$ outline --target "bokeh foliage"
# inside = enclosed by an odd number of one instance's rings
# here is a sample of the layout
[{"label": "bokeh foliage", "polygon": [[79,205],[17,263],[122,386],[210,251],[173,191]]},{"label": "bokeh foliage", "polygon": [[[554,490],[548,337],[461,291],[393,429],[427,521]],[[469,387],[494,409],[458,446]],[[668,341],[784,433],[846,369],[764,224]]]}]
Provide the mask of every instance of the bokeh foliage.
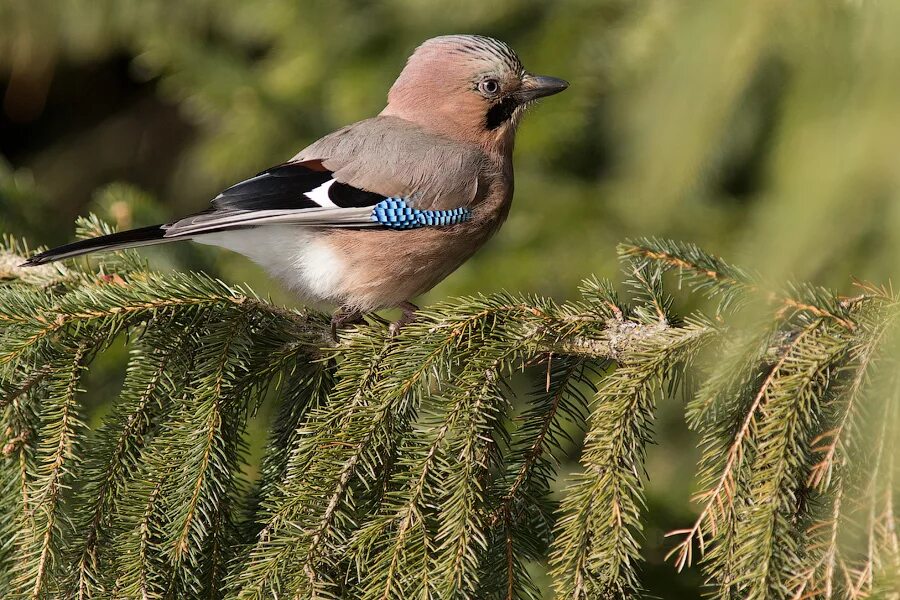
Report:
[{"label": "bokeh foliage", "polygon": [[[568,78],[572,88],[538,106],[523,124],[516,151],[517,191],[509,222],[490,245],[425,299],[426,304],[451,294],[509,290],[570,298],[584,274],[613,275],[615,245],[630,236],[655,235],[692,241],[779,282],[789,275],[851,293],[848,276],[887,282],[894,274],[900,250],[897,162],[900,151],[900,7],[896,2],[865,0],[739,1],[598,0],[433,2],[422,0],[353,1],[239,0],[0,0],[0,228],[48,245],[70,240],[74,217],[93,209],[120,226],[147,224],[201,208],[220,188],[281,160],[325,132],[380,110],[387,89],[409,51],[429,35],[474,31],[510,41],[531,70]],[[660,406],[659,437],[683,452],[648,452],[650,516],[645,547],[657,593],[671,598],[680,593],[662,562],[667,546],[661,534],[686,521],[695,455],[676,403]],[[151,253],[157,265],[196,266],[287,299],[250,264],[223,253],[188,247]],[[114,369],[95,364],[91,375],[116,388]],[[126,359],[120,346],[101,358],[112,364]],[[105,398],[91,398],[101,411]]]}]

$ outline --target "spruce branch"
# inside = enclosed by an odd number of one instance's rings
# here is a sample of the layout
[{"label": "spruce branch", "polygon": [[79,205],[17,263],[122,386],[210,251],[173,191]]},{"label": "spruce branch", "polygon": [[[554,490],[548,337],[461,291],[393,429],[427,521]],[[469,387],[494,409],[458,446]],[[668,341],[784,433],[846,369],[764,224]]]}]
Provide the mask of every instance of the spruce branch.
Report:
[{"label": "spruce branch", "polygon": [[812,452],[818,453],[822,459],[813,466],[809,478],[808,485],[822,492],[828,489],[831,476],[837,463],[846,461],[850,449],[847,445],[852,445],[853,425],[859,421],[867,385],[870,381],[880,359],[879,355],[884,349],[883,344],[885,336],[890,333],[896,314],[881,315],[871,330],[867,329],[863,335],[856,336],[850,351],[854,373],[851,381],[841,396],[842,406],[835,427],[819,434],[812,442]]},{"label": "spruce branch", "polygon": [[79,531],[83,532],[77,547],[73,548],[75,567],[68,594],[79,600],[105,594],[104,577],[100,570],[101,544],[107,540],[106,530],[116,503],[130,471],[137,468],[142,440],[166,403],[166,393],[173,391],[167,380],[170,362],[179,355],[184,340],[176,333],[172,350],[160,351],[151,344],[143,350],[137,349],[133,352],[128,371],[131,378],[124,385],[123,402],[115,418],[109,421],[101,436],[105,447],[90,459],[85,471],[88,482],[85,486],[86,505],[75,512],[84,515]]},{"label": "spruce branch", "polygon": [[[261,504],[267,517],[254,545],[242,560],[240,569],[231,576],[236,598],[262,598],[283,594],[285,573],[297,548],[303,543],[315,550],[325,529],[330,526],[359,459],[359,454],[371,438],[364,433],[355,443],[334,443],[333,436],[349,427],[351,417],[363,408],[370,387],[374,385],[376,376],[392,346],[388,340],[373,342],[371,338],[355,338],[354,342],[363,347],[363,352],[353,352],[341,367],[354,373],[355,377],[338,378],[340,383],[332,393],[340,399],[313,411],[308,420],[320,425],[315,433],[299,430],[280,484],[262,499]],[[309,563],[313,555],[307,549],[301,572],[307,586],[318,585],[319,578]],[[310,477],[312,467],[329,470],[326,477]],[[346,459],[342,455],[330,456],[349,446],[353,451]],[[302,527],[296,525],[304,516],[311,522]],[[380,350],[370,353],[376,343],[380,343]],[[330,494],[327,503],[321,503],[326,494]],[[321,487],[308,489],[312,482]]]},{"label": "spruce branch", "polygon": [[555,444],[552,436],[560,435],[563,431],[559,422],[561,415],[568,415],[583,420],[581,406],[568,406],[565,402],[573,396],[582,401],[578,403],[587,406],[583,395],[572,387],[579,384],[588,385],[585,379],[585,362],[581,359],[559,359],[556,377],[551,374],[552,353],[547,358],[548,366],[546,390],[547,397],[544,405],[535,406],[522,427],[521,439],[527,448],[520,450],[521,463],[508,490],[501,500],[499,508],[493,518],[494,523],[502,516],[508,518],[520,493],[527,488],[538,470],[536,466],[546,454]]},{"label": "spruce branch", "polygon": [[559,595],[570,598],[625,597],[640,591],[636,568],[639,557],[639,543],[636,537],[641,528],[640,509],[643,503],[641,475],[636,465],[642,464],[645,445],[649,440],[656,395],[710,338],[712,332],[706,325],[690,325],[678,330],[663,330],[655,341],[644,340],[642,353],[636,354],[634,362],[623,364],[606,378],[598,390],[582,460],[585,470],[570,486],[564,499],[551,561],[556,588]]},{"label": "spruce branch", "polygon": [[298,356],[295,360],[287,359],[274,391],[280,399],[277,415],[272,425],[268,446],[260,469],[261,473],[260,479],[248,498],[243,521],[243,543],[245,548],[251,548],[270,514],[264,500],[275,496],[278,487],[286,475],[292,450],[296,447],[304,433],[303,426],[312,411],[323,408],[334,388],[334,362],[330,359],[307,361]]},{"label": "spruce branch", "polygon": [[169,465],[160,472],[153,474],[160,479],[151,479],[147,477],[135,478],[128,491],[131,498],[138,501],[125,503],[122,513],[122,522],[128,526],[123,527],[115,543],[123,551],[114,563],[116,575],[113,596],[137,600],[163,598],[160,558],[163,553],[158,541],[162,538],[160,507],[160,500],[164,484],[176,466]]},{"label": "spruce branch", "polygon": [[[0,284],[0,592],[27,597],[206,598],[539,598],[529,564],[548,558],[560,598],[630,597],[639,594],[645,453],[659,400],[686,389],[688,373],[701,380],[686,417],[701,437],[700,514],[677,548],[677,567],[686,567],[699,543],[705,571],[720,598],[859,598],[889,591],[900,560],[896,527],[897,442],[896,319],[899,303],[890,290],[867,285],[852,299],[810,285],[788,285],[773,294],[741,270],[686,244],[646,239],[621,249],[631,302],[621,302],[608,281],[586,280],[580,299],[564,303],[507,294],[469,297],[434,305],[393,338],[377,318],[330,341],[324,316],[275,306],[248,291],[199,274],[154,274],[134,255],[82,262],[34,277],[11,268]],[[103,427],[91,434],[83,423],[78,374],[115,339],[121,339],[132,352],[123,389]],[[675,316],[663,275],[676,270],[693,289],[723,299],[715,319]],[[261,465],[248,465],[244,427],[266,398],[276,409]],[[582,428],[588,430],[579,473],[556,511],[556,465]],[[763,297],[749,322],[721,308]],[[110,230],[94,218],[81,224],[86,235]],[[523,394],[519,371],[536,384]],[[8,254],[28,252],[21,244],[8,243]]]},{"label": "spruce branch", "polygon": [[838,538],[842,517],[842,509],[845,490],[839,478],[835,483],[835,492],[831,505],[830,515],[825,520],[818,520],[805,532],[810,540],[806,548],[806,556],[818,556],[811,564],[807,561],[798,562],[796,573],[788,584],[791,600],[801,600],[805,598],[816,597],[832,598],[835,590],[835,577],[839,558],[838,549]]},{"label": "spruce branch", "polygon": [[16,319],[26,318],[15,329],[5,332],[4,351],[0,353],[0,365],[16,361],[35,346],[46,342],[53,335],[70,326],[84,327],[89,325],[101,330],[110,330],[110,338],[117,332],[146,320],[165,318],[188,311],[199,311],[218,306],[239,310],[242,306],[280,316],[319,339],[324,339],[324,328],[316,327],[307,317],[260,302],[255,295],[241,288],[229,286],[220,281],[203,275],[165,274],[136,274],[128,280],[122,282],[102,280],[82,286],[58,298],[42,298],[37,302],[29,296],[20,297],[31,304],[27,306],[16,305],[0,307],[0,312],[16,314]]},{"label": "spruce branch", "polygon": [[9,388],[4,390],[3,396],[0,399],[0,410],[4,409],[10,404],[30,392],[36,386],[40,385],[44,380],[48,376],[52,373],[52,365],[48,363],[24,376],[20,384],[16,385],[8,386],[2,386]]},{"label": "spruce branch", "polygon": [[167,585],[167,594],[196,595],[216,582],[203,580],[204,562],[210,558],[204,551],[206,540],[215,538],[215,524],[227,509],[239,472],[241,446],[238,435],[243,426],[244,404],[248,400],[241,395],[248,390],[246,365],[252,345],[250,336],[252,315],[244,315],[235,321],[223,321],[212,326],[207,332],[208,341],[195,358],[195,369],[199,375],[191,385],[190,401],[179,406],[179,424],[162,435],[171,437],[159,459],[173,461],[181,466],[168,480],[162,491],[162,499],[168,510],[169,523],[165,531],[165,550],[171,569]]},{"label": "spruce branch", "polygon": [[[498,481],[489,495],[499,497],[489,517],[491,541],[483,571],[480,593],[484,596],[500,598],[539,598],[540,594],[529,576],[524,562],[541,560],[546,554],[548,543],[552,536],[556,503],[549,500],[552,483],[556,476],[556,465],[564,443],[575,444],[567,431],[568,427],[581,427],[585,420],[589,401],[584,392],[596,392],[588,375],[598,376],[584,358],[576,356],[556,356],[550,354],[539,358],[547,363],[546,375],[538,378],[529,407],[519,418],[522,422],[511,435],[510,452],[506,459],[505,476]],[[497,573],[506,573],[504,578],[497,577]]]},{"label": "spruce branch", "polygon": [[765,402],[766,418],[760,422],[756,432],[756,450],[748,483],[748,501],[741,505],[734,536],[730,543],[735,545],[732,565],[723,565],[729,573],[740,573],[734,580],[722,582],[728,588],[738,590],[749,598],[767,598],[785,595],[797,549],[794,527],[795,516],[804,509],[798,496],[805,494],[807,457],[805,443],[816,435],[816,411],[821,398],[825,397],[835,379],[841,362],[846,356],[850,341],[840,330],[832,331],[827,327],[821,326],[797,345],[782,367],[782,372],[768,389]]},{"label": "spruce branch", "polygon": [[692,563],[694,542],[698,544],[701,552],[706,552],[707,539],[719,537],[719,523],[730,522],[737,490],[736,473],[742,469],[745,455],[752,452],[747,446],[754,432],[760,410],[768,398],[769,390],[786,364],[791,353],[800,343],[818,327],[818,322],[808,326],[796,336],[779,360],[771,368],[759,387],[726,451],[723,464],[718,466],[721,454],[715,446],[705,456],[703,461],[707,463],[700,480],[714,482],[701,484],[707,489],[695,496],[695,501],[703,501],[703,507],[690,530],[677,530],[666,535],[684,535],[683,540],[668,553],[667,558],[675,556],[676,569],[681,570]]},{"label": "spruce branch", "polygon": [[0,501],[5,509],[0,516],[0,539],[5,540],[0,546],[0,585],[6,590],[13,589],[14,567],[20,559],[19,552],[28,536],[33,536],[29,490],[30,475],[34,470],[34,444],[38,427],[36,392],[30,391],[14,398],[0,413],[0,432],[4,442],[0,456],[0,476],[2,480]]},{"label": "spruce branch", "polygon": [[641,268],[654,264],[666,270],[675,269],[684,281],[700,292],[710,297],[722,296],[724,308],[758,289],[757,278],[743,270],[707,253],[693,244],[653,238],[642,238],[635,240],[630,240],[618,246],[619,257],[630,259]]},{"label": "spruce branch", "polygon": [[[452,469],[450,463],[442,465],[444,473],[437,476],[444,481],[442,493],[443,501],[436,517],[439,524],[435,537],[436,547],[433,567],[437,581],[436,589],[439,596],[471,598],[477,588],[480,553],[488,547],[484,534],[484,488],[482,481],[490,462],[488,456],[495,448],[493,431],[497,424],[498,415],[506,402],[502,389],[502,373],[508,361],[516,356],[514,347],[498,356],[472,361],[460,376],[461,380],[473,378],[469,385],[456,384],[464,390],[463,397],[467,399],[464,408],[462,426],[448,442],[447,460],[455,459],[460,463]],[[477,381],[482,382],[476,387],[469,387]]]},{"label": "spruce branch", "polygon": [[652,238],[642,238],[619,245],[619,256],[636,261],[642,266],[652,263],[669,270],[676,270],[681,280],[709,297],[721,297],[721,311],[734,304],[737,309],[754,296],[760,297],[775,307],[777,318],[786,318],[794,313],[808,314],[812,317],[832,319],[847,329],[854,329],[854,322],[845,315],[856,303],[866,298],[868,294],[853,299],[839,298],[831,291],[806,284],[789,283],[784,291],[778,291],[774,287],[765,285],[758,277],[709,254],[692,244]]},{"label": "spruce branch", "polygon": [[[864,526],[863,533],[862,564],[851,568],[857,578],[850,588],[851,592],[861,597],[875,589],[876,579],[880,573],[896,572],[900,563],[900,543],[897,530],[895,497],[897,485],[898,446],[896,436],[891,434],[900,423],[900,410],[897,405],[900,400],[900,383],[894,363],[892,372],[886,374],[882,383],[884,392],[888,394],[880,409],[881,420],[877,422],[875,439],[873,444],[874,452],[871,456],[872,464],[866,480],[860,490]],[[889,347],[896,349],[898,341],[895,337]]]},{"label": "spruce branch", "polygon": [[71,469],[70,463],[76,460],[78,430],[84,427],[77,413],[76,396],[80,379],[84,370],[84,361],[88,358],[89,348],[85,342],[73,348],[54,363],[43,410],[41,415],[40,444],[38,451],[36,471],[29,482],[29,506],[27,516],[31,523],[20,550],[21,554],[17,566],[17,580],[15,584],[22,594],[34,599],[43,597],[53,585],[52,571],[62,532],[62,492]]}]

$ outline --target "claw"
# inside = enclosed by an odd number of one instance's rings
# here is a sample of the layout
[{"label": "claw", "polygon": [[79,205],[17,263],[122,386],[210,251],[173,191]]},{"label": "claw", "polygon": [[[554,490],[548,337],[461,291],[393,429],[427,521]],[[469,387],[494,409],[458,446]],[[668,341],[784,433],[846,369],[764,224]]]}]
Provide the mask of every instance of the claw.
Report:
[{"label": "claw", "polygon": [[331,320],[331,333],[333,341],[337,342],[338,340],[337,330],[344,325],[358,322],[362,320],[362,313],[354,309],[346,307],[340,307],[334,313]]},{"label": "claw", "polygon": [[409,302],[403,302],[398,307],[402,312],[402,316],[396,321],[391,324],[389,328],[389,332],[391,336],[397,335],[402,327],[407,324],[413,322],[416,318],[416,313],[419,309],[419,307]]}]

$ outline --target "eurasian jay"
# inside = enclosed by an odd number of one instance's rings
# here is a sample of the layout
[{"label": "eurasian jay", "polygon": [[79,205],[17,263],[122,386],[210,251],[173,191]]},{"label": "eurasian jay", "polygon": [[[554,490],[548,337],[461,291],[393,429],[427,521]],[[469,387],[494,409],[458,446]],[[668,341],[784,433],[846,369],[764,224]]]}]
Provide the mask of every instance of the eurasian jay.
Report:
[{"label": "eurasian jay", "polygon": [[400,308],[404,313],[393,329],[412,319],[417,308],[410,300],[435,286],[475,253],[500,227],[508,215],[513,194],[512,153],[516,129],[526,108],[539,98],[558,93],[569,87],[565,80],[527,73],[513,49],[497,39],[473,35],[448,35],[427,40],[416,49],[388,93],[388,103],[378,116],[349,125],[316,141],[288,161],[230,187],[213,199],[208,210],[169,223],[121,232],[68,244],[31,257],[25,265],[37,265],[90,253],[185,240],[223,247],[249,257],[306,299],[339,305],[332,322],[333,329],[377,309]]}]

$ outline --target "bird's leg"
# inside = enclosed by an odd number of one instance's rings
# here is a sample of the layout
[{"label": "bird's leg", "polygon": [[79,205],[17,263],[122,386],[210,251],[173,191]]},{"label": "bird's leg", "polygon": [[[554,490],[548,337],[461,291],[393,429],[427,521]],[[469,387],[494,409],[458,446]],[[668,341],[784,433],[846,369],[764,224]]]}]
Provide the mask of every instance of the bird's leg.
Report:
[{"label": "bird's leg", "polygon": [[398,320],[391,324],[389,329],[391,336],[396,335],[403,326],[415,320],[416,316],[416,311],[418,311],[419,307],[407,301],[403,301],[398,307],[402,312],[402,316]]},{"label": "bird's leg", "polygon": [[348,324],[360,322],[362,319],[362,313],[359,311],[349,307],[341,306],[334,313],[331,320],[331,332],[333,340],[336,342],[338,341],[337,332],[338,328]]}]

